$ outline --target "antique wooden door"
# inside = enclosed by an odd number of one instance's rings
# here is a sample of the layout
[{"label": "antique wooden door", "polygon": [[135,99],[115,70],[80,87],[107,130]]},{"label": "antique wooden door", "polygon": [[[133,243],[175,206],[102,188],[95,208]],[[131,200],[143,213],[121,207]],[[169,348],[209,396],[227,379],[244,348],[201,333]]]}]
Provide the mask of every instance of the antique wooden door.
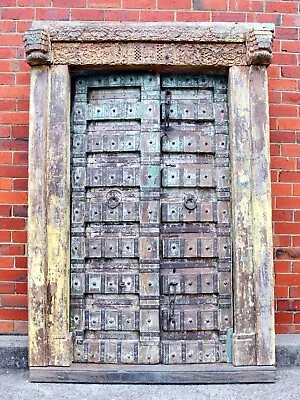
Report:
[{"label": "antique wooden door", "polygon": [[227,76],[218,74],[200,74],[113,73],[81,76],[75,78],[72,114],[72,224],[71,247],[71,324],[74,335],[74,362],[119,364],[168,364],[230,362],[230,335],[232,324],[230,209],[230,167],[228,133]]}]

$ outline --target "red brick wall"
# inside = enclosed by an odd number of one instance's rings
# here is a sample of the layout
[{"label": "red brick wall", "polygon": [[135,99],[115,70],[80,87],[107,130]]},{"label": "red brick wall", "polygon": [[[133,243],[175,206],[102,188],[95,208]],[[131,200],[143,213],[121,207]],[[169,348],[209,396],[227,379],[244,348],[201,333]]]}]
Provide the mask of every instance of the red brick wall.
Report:
[{"label": "red brick wall", "polygon": [[300,333],[300,159],[296,158],[300,156],[300,91],[300,28],[299,1],[239,0],[1,0],[0,17],[0,333],[27,333],[27,299],[26,295],[27,261],[26,255],[27,163],[29,76],[29,68],[25,62],[22,40],[22,33],[29,28],[33,19],[48,20],[148,21],[219,21],[242,22],[271,22],[276,24],[276,35],[273,64],[269,68],[269,85],[271,140],[275,270],[276,276],[276,328],[278,333]]}]

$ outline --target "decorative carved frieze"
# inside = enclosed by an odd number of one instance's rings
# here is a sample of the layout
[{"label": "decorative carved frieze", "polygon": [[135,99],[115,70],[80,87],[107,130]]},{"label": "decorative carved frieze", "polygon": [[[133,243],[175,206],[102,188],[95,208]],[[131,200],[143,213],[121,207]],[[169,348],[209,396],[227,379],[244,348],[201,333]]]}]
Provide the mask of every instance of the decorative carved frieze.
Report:
[{"label": "decorative carved frieze", "polygon": [[151,43],[147,42],[95,43],[58,43],[53,43],[53,64],[86,65],[167,65],[181,66],[183,65],[190,66],[222,66],[245,65],[246,61],[245,56],[245,45],[242,43],[224,43],[206,44],[198,43],[194,44],[188,43]]},{"label": "decorative carved frieze", "polygon": [[45,29],[31,29],[25,33],[24,38],[26,58],[29,65],[41,65],[50,63],[50,40],[48,31]]},{"label": "decorative carved frieze", "polygon": [[44,22],[35,22],[32,27],[24,36],[25,47],[27,62],[31,65],[54,64],[77,65],[85,66],[92,65],[156,65],[225,66],[258,64],[268,65],[272,58],[271,48],[274,28],[272,24],[197,23],[132,23],[122,23]]},{"label": "decorative carved frieze", "polygon": [[272,53],[273,33],[272,31],[262,30],[257,30],[255,29],[250,32],[246,42],[247,52],[247,65],[257,64],[264,65],[270,65],[272,58]]}]

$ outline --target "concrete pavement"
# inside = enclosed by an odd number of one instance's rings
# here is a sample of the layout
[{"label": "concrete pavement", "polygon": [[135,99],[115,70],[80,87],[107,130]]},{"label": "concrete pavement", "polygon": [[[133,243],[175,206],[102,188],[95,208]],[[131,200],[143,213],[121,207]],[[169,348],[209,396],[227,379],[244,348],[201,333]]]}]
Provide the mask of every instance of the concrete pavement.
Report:
[{"label": "concrete pavement", "polygon": [[300,367],[279,367],[277,370],[277,379],[276,383],[270,384],[243,384],[221,385],[116,385],[62,384],[30,383],[28,371],[23,369],[0,369],[0,400],[100,400],[220,400],[300,400]]}]

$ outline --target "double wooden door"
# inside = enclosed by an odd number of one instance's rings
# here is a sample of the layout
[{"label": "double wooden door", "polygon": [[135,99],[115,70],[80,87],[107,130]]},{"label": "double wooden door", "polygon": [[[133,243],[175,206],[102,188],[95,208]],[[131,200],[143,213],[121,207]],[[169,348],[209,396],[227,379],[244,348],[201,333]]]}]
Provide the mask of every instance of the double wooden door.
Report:
[{"label": "double wooden door", "polygon": [[80,76],[74,80],[72,115],[72,198],[71,271],[71,324],[74,336],[74,362],[120,364],[158,364],[209,363],[230,361],[230,334],[232,325],[230,164],[228,136],[227,77],[223,75],[197,74],[112,73]]}]

